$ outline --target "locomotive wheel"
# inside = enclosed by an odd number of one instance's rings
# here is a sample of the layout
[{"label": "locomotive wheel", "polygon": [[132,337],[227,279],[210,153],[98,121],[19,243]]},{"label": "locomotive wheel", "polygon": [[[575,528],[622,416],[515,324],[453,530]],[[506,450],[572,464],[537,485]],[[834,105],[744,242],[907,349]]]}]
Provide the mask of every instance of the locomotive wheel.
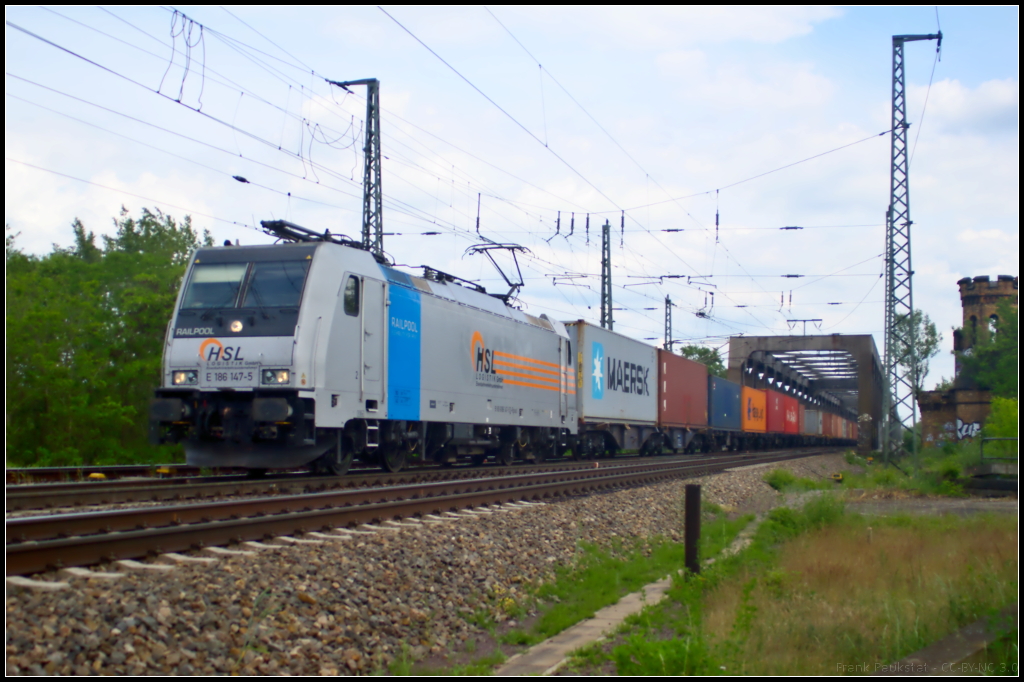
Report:
[{"label": "locomotive wheel", "polygon": [[313,472],[317,474],[327,475],[342,476],[348,473],[354,458],[354,451],[350,448],[345,448],[343,437],[339,431],[337,438],[336,444],[322,456],[314,461]]},{"label": "locomotive wheel", "polygon": [[406,451],[402,448],[400,444],[382,444],[380,455],[382,467],[385,471],[393,473],[400,471],[406,466]]},{"label": "locomotive wheel", "polygon": [[496,460],[499,465],[506,466],[511,466],[514,461],[514,443],[503,443],[500,447]]}]

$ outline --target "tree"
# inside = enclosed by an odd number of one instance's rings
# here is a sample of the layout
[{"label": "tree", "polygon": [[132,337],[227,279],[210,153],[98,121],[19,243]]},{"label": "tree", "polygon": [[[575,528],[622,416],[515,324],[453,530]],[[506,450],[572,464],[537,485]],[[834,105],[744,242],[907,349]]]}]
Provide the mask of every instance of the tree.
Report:
[{"label": "tree", "polygon": [[707,366],[709,374],[712,374],[724,378],[726,377],[726,369],[717,349],[698,345],[685,345],[680,350],[680,354],[684,357],[701,363]]},{"label": "tree", "polygon": [[[916,371],[916,387],[920,390],[929,371],[930,359],[938,354],[942,336],[938,333],[935,325],[926,314],[919,310],[915,310],[911,315],[900,315],[895,319],[897,342],[897,363],[908,373]],[[916,350],[916,363],[912,362],[911,355],[910,333],[912,328],[914,332],[914,346]]]},{"label": "tree", "polygon": [[1018,398],[1018,309],[1007,299],[1003,299],[997,306],[997,320],[994,326],[994,334],[986,329],[980,329],[975,339],[967,339],[969,344],[974,344],[966,351],[957,354],[962,368],[957,381],[957,386],[974,387],[992,391],[995,397],[1010,398]]},{"label": "tree", "polygon": [[207,232],[201,241],[187,216],[181,224],[160,212],[143,211],[140,219],[133,218],[122,208],[115,237],[105,237],[102,249],[77,218],[72,224],[74,246],[55,248],[42,258],[21,253],[9,229],[6,239],[7,329],[6,363],[7,461],[17,465],[57,465],[126,462],[169,456],[147,445],[147,403],[160,379],[161,344],[190,251],[200,245],[213,243]]}]

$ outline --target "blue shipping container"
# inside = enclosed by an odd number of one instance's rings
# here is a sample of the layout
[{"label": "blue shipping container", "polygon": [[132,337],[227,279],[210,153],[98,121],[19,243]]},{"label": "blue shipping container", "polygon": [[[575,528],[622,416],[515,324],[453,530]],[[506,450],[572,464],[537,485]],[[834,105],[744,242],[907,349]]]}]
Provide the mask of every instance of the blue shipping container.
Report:
[{"label": "blue shipping container", "polygon": [[709,384],[709,422],[713,428],[737,430],[741,430],[741,416],[740,412],[741,398],[741,389],[739,384],[730,381],[710,374],[708,378]]}]

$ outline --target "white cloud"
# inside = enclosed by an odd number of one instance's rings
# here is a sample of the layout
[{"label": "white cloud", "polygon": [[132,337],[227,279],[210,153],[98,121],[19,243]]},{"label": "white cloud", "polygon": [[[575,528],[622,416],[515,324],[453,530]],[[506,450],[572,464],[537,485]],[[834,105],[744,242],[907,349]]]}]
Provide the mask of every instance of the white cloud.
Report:
[{"label": "white cloud", "polygon": [[570,9],[554,7],[504,10],[504,14],[513,14],[521,21],[563,30],[570,25],[575,31],[583,30],[606,47],[641,49],[670,50],[689,45],[741,41],[774,44],[812,32],[814,24],[841,16],[841,11],[831,7],[639,6],[597,6],[584,9],[578,7]]},{"label": "white cloud", "polygon": [[[955,80],[946,79],[933,84],[928,99],[924,123],[925,135],[932,129],[942,134],[961,135],[1011,134],[1016,133],[1019,125],[1019,81],[1014,78],[982,82],[977,88],[972,89]],[[908,87],[908,115],[913,119],[919,117],[927,91],[927,86]]]}]

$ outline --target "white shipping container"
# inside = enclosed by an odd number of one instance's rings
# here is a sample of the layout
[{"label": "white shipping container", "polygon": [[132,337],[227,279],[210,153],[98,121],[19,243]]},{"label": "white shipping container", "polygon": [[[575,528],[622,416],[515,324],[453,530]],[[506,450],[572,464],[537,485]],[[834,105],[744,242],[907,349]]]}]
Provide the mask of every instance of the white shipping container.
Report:
[{"label": "white shipping container", "polygon": [[657,352],[655,348],[612,331],[581,321],[566,323],[577,359],[577,381],[576,394],[578,414],[583,421],[635,424],[655,424],[657,417],[657,398],[658,390]]},{"label": "white shipping container", "polygon": [[821,411],[806,409],[805,412],[805,422],[804,435],[822,435],[822,428]]}]

